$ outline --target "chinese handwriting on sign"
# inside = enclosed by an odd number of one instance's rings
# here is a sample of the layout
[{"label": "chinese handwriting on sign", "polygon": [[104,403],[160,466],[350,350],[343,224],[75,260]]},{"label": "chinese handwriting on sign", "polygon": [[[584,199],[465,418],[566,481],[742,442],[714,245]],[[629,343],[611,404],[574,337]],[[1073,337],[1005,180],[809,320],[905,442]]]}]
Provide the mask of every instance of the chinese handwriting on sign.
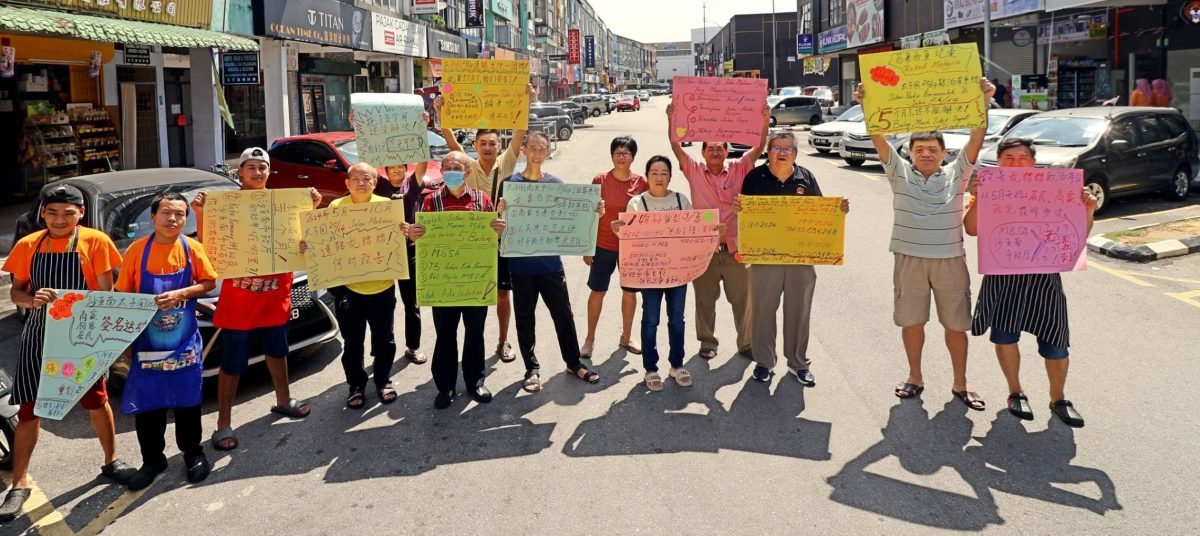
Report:
[{"label": "chinese handwriting on sign", "polygon": [[359,282],[409,278],[405,238],[400,228],[404,218],[402,201],[352,204],[301,212],[300,222],[307,249],[304,254],[310,286],[314,288],[328,288]]},{"label": "chinese handwriting on sign", "polygon": [[872,134],[903,133],[946,129],[987,127],[987,106],[980,85],[982,73],[976,45],[972,43],[902,50],[864,55],[860,56],[860,72],[865,90],[863,108],[868,132]]},{"label": "chinese handwriting on sign", "polygon": [[60,420],[80,400],[85,392],[104,375],[120,355],[141,333],[148,324],[157,309],[152,295],[94,291],[59,291],[57,300],[45,307],[46,323],[42,363],[34,412],[37,416]]},{"label": "chinese handwriting on sign", "polygon": [[588,185],[506,183],[504,187],[505,219],[507,223],[501,243],[501,254],[505,257],[523,257],[553,255],[586,256],[594,255],[599,217],[596,210],[600,200],[600,185]]},{"label": "chinese handwriting on sign", "polygon": [[621,213],[618,220],[625,222],[620,231],[620,246],[621,286],[633,288],[671,288],[691,282],[705,272],[718,245],[719,233],[716,228],[719,222],[716,210],[702,210],[680,211],[665,211]]},{"label": "chinese handwriting on sign", "polygon": [[1086,243],[1087,223],[1085,206],[1082,200],[1083,171],[1079,169],[1007,168],[982,168],[979,173],[976,213],[977,217],[979,270],[981,274],[1019,274],[1079,271],[1086,269]]},{"label": "chinese handwriting on sign", "polygon": [[754,78],[728,78],[675,76],[673,80],[674,90],[672,99],[671,138],[672,142],[726,140],[751,146],[757,145],[762,138],[763,109],[767,95],[767,80]]},{"label": "chinese handwriting on sign", "polygon": [[422,306],[488,306],[497,304],[497,235],[490,225],[497,215],[492,212],[455,211],[451,212],[417,212],[415,222],[426,227],[426,234],[416,242],[416,270],[418,275],[416,285],[417,303]]},{"label": "chinese handwriting on sign", "polygon": [[738,221],[740,255],[746,264],[842,265],[844,260],[845,214],[841,210],[842,197],[793,196],[741,196],[742,208]]},{"label": "chinese handwriting on sign", "polygon": [[313,209],[311,195],[307,189],[280,189],[209,192],[205,206],[203,235],[205,247],[219,276],[225,278],[260,276],[303,270],[305,265],[299,250],[300,233],[299,212]]},{"label": "chinese handwriting on sign", "polygon": [[355,93],[350,95],[354,115],[354,129],[360,161],[369,162],[377,167],[427,161],[431,157],[424,117],[424,100],[420,95],[400,94],[377,94]]},{"label": "chinese handwriting on sign", "polygon": [[445,101],[441,119],[442,125],[448,128],[526,129],[528,124],[529,97],[527,90],[529,79],[529,62],[525,60],[484,60],[447,58],[442,60],[442,91]]}]

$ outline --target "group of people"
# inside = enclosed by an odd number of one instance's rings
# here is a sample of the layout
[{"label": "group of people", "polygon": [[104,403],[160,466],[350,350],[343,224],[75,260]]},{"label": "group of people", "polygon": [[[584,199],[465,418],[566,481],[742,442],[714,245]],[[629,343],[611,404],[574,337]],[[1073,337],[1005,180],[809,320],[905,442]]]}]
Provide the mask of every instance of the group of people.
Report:
[{"label": "group of people", "polygon": [[[813,265],[745,265],[737,251],[740,195],[824,196],[813,172],[797,163],[797,139],[789,132],[770,132],[768,108],[763,111],[761,141],[735,161],[728,159],[728,144],[721,140],[705,141],[698,161],[672,140],[672,151],[691,196],[672,189],[673,159],[659,154],[646,160],[644,176],[632,170],[639,146],[631,136],[616,137],[609,146],[613,167],[593,177],[601,192],[596,252],[583,260],[589,269],[588,330],[580,342],[560,256],[499,258],[496,355],[502,363],[517,360],[507,332],[515,315],[518,351],[525,367],[523,390],[541,391],[541,364],[536,351],[536,310],[540,299],[548,307],[566,373],[590,384],[601,379],[586,363],[598,349],[597,326],[613,273],[619,270],[621,212],[708,209],[717,210],[719,243],[705,272],[694,280],[696,334],[703,360],[717,357],[716,310],[722,290],[731,307],[736,352],[754,361],[753,380],[769,382],[778,361],[776,316],[783,305],[783,358],[796,381],[810,388],[817,383],[807,353],[811,307],[816,283]],[[13,274],[12,301],[35,311],[68,289],[152,293],[159,308],[150,326],[133,346],[122,410],[134,416],[143,465],[135,470],[116,456],[114,420],[102,378],[81,399],[104,450],[103,475],[134,490],[148,487],[167,466],[164,437],[169,409],[175,412],[176,437],[189,483],[205,480],[211,468],[201,445],[201,341],[195,321],[195,298],[215,288],[218,278],[205,252],[202,233],[194,239],[181,235],[189,215],[202,222],[206,196],[202,191],[190,203],[178,194],[164,194],[151,204],[154,233],[133,243],[122,257],[108,235],[79,225],[85,211],[82,192],[67,184],[44,191],[40,206],[47,229],[20,239],[2,269]],[[872,135],[893,192],[894,322],[900,327],[910,373],[894,390],[898,398],[918,397],[924,390],[921,360],[932,295],[954,370],[952,394],[973,410],[985,410],[984,400],[966,383],[967,332],[990,335],[1009,387],[1008,410],[1024,420],[1034,416],[1020,383],[1017,343],[1022,331],[1035,335],[1050,378],[1051,411],[1071,427],[1084,423],[1064,394],[1069,346],[1065,297],[1058,274],[985,276],[973,314],[962,233],[975,233],[975,204],[962,205],[986,130],[977,127],[957,160],[943,167],[947,153],[939,132],[914,133],[910,141],[911,164],[882,136]],[[562,184],[562,179],[544,170],[550,146],[546,134],[517,130],[505,149],[499,130],[478,130],[474,137],[475,158],[466,154],[448,129],[442,130],[451,150],[441,161],[442,180],[426,182],[426,165],[388,167],[385,181],[370,164],[361,161],[347,170],[346,194],[330,206],[403,200],[410,279],[360,282],[332,289],[344,345],[341,359],[348,387],[346,408],[363,409],[370,379],[381,404],[398,399],[390,378],[397,350],[394,334],[397,286],[404,306],[405,358],[419,365],[428,359],[421,349],[421,311],[416,302],[416,246],[429,230],[414,217],[419,212],[466,211],[496,213],[490,227],[500,236],[505,230],[504,188],[507,183]],[[297,420],[309,415],[309,405],[290,396],[286,356],[292,273],[223,280],[215,319],[224,342],[218,382],[218,419],[211,446],[222,451],[239,447],[230,418],[239,378],[246,371],[252,341],[258,340],[274,385],[276,402],[271,411]],[[695,378],[684,368],[686,284],[666,289],[621,288],[622,333],[616,347],[642,356],[646,389],[662,391],[657,333],[666,301],[669,377],[680,387],[692,386]],[[456,400],[460,361],[467,394],[481,404],[493,399],[485,384],[485,306],[431,306],[436,341],[432,357],[436,409],[450,408]],[[34,311],[24,329],[13,397],[22,408],[13,451],[13,484],[0,507],[0,522],[17,517],[30,493],[29,466],[40,424],[33,411],[41,365],[45,317]],[[271,159],[265,150],[251,147],[242,154],[238,169],[242,190],[266,189]],[[1032,167],[1033,142],[1014,138],[998,146],[1000,167]],[[632,335],[638,294],[643,299],[640,338]],[[366,330],[371,330],[372,375],[364,369]],[[1096,201],[1084,190],[1079,200],[1087,206],[1089,225]],[[185,364],[168,370],[153,365],[164,358]],[[995,86],[981,79],[985,98],[992,99]],[[321,194],[311,189],[313,208],[321,206]],[[465,334],[460,353],[457,339],[460,323]],[[527,166],[514,172],[522,152]],[[841,199],[841,211],[849,213],[849,200]],[[755,165],[765,150],[767,163]],[[854,98],[865,98],[861,85]]]}]

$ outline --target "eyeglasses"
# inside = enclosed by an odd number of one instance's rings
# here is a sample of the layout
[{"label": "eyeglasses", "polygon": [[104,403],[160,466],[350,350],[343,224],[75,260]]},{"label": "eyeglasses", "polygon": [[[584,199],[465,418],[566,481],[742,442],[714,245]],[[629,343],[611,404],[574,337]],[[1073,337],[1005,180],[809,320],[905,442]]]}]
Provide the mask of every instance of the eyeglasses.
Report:
[{"label": "eyeglasses", "polygon": [[347,179],[351,182],[358,184],[369,184],[373,179],[369,177],[364,178],[353,178]]},{"label": "eyeglasses", "polygon": [[626,158],[634,156],[631,152],[623,151],[612,152],[612,157],[622,157]]},{"label": "eyeglasses", "polygon": [[796,151],[796,147],[773,147],[769,149],[769,152],[779,154],[787,154],[792,153]]}]

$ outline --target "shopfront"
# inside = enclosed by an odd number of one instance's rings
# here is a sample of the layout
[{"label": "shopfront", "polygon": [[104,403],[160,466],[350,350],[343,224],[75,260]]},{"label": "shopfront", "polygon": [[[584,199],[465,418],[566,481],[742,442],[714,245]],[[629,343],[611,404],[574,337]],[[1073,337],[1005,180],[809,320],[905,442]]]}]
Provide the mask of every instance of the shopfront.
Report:
[{"label": "shopfront", "polygon": [[371,73],[370,90],[374,92],[395,92],[410,93],[415,89],[414,70],[416,62],[428,57],[428,41],[426,27],[412,22],[379,13],[372,13],[373,31],[373,53],[368,55],[372,64],[369,68]]},{"label": "shopfront", "polygon": [[447,58],[466,58],[467,44],[464,37],[429,28],[428,33],[428,51],[429,59],[419,65],[422,82],[422,86],[429,86],[434,84],[441,76],[440,60]]}]

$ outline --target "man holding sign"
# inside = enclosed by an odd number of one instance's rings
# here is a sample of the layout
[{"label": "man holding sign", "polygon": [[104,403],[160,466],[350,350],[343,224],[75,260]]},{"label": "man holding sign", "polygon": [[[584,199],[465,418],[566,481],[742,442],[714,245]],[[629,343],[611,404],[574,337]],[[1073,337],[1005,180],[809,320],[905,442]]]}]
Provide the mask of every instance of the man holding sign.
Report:
[{"label": "man holding sign", "polygon": [[[971,129],[969,140],[953,163],[943,166],[947,153],[941,132],[915,132],[910,138],[911,163],[903,159],[882,134],[872,133],[871,139],[878,153],[893,192],[894,221],[890,249],[895,255],[893,279],[895,286],[894,323],[902,328],[902,337],[910,369],[907,379],[894,389],[898,398],[908,398],[920,394],[924,388],[921,365],[925,334],[924,327],[929,318],[931,291],[937,308],[939,320],[945,329],[945,341],[952,360],[953,378],[952,394],[974,410],[981,411],[986,408],[985,402],[969,388],[966,377],[966,367],[968,340],[966,332],[971,326],[970,279],[965,260],[962,230],[963,196],[986,134],[986,124]],[[994,96],[995,87],[987,79],[981,78],[979,83],[984,104]],[[861,83],[854,93],[855,100],[865,105],[869,96]]]}]

